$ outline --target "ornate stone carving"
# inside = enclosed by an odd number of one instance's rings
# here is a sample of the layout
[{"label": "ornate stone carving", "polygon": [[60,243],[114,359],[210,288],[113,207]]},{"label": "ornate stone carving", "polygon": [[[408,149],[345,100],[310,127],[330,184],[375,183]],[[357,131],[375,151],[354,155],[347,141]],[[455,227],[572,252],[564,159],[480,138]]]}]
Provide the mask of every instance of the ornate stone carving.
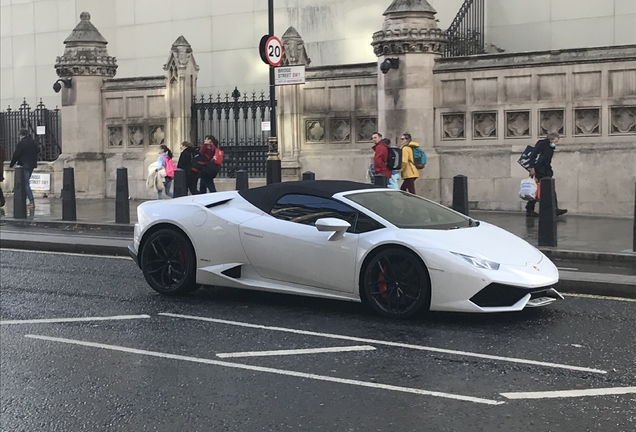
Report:
[{"label": "ornate stone carving", "polygon": [[356,142],[367,142],[372,140],[372,135],[377,129],[377,118],[356,118]]},{"label": "ornate stone carving", "polygon": [[517,111],[513,112],[506,112],[506,136],[510,138],[522,137],[526,137],[530,136],[530,111]]},{"label": "ornate stone carving", "polygon": [[289,27],[283,35],[281,39],[284,47],[284,53],[282,66],[286,66],[303,65],[308,66],[311,62],[311,61],[307,54],[304,42],[295,28]]},{"label": "ornate stone carving", "polygon": [[108,141],[108,147],[123,147],[123,128],[120,126],[109,126],[108,129],[109,138]]},{"label": "ornate stone carving", "polygon": [[323,119],[312,119],[310,120],[306,120],[305,124],[306,134],[306,142],[325,142],[325,123]]},{"label": "ornate stone carving", "polygon": [[636,134],[636,107],[611,107],[611,134]]},{"label": "ornate stone carving", "polygon": [[600,135],[600,109],[596,108],[588,109],[590,108],[583,108],[579,109],[575,109],[575,126],[574,135]]},{"label": "ornate stone carving", "polygon": [[88,75],[89,76],[95,76],[114,77],[117,69],[116,58],[109,56],[106,46],[108,43],[90,21],[90,14],[84,11],[80,16],[80,21],[69,36],[64,42],[65,46],[65,50],[62,56],[57,57],[55,67],[58,76],[63,77]]},{"label": "ornate stone carving", "polygon": [[542,110],[540,113],[540,126],[539,135],[543,136],[552,133],[564,134],[564,118],[565,114],[564,110]]},{"label": "ornate stone carving", "polygon": [[149,145],[159,145],[164,144],[165,140],[165,129],[163,125],[155,125],[150,127],[150,140]]},{"label": "ornate stone carving", "polygon": [[373,34],[372,46],[377,57],[409,53],[426,53],[443,54],[447,40],[446,32],[438,28],[435,18],[436,10],[425,0],[394,0],[384,14],[385,18],[383,29]]},{"label": "ornate stone carving", "polygon": [[473,134],[474,138],[478,139],[487,138],[497,138],[497,112],[474,112],[473,115],[473,127],[474,131]]},{"label": "ornate stone carving", "polygon": [[129,125],[128,132],[129,142],[129,146],[134,147],[144,146],[144,130],[143,126],[139,125]]},{"label": "ornate stone carving", "polygon": [[443,129],[443,139],[448,140],[465,139],[465,113],[450,113],[442,115]]},{"label": "ornate stone carving", "polygon": [[350,119],[335,119],[331,119],[330,125],[331,137],[330,142],[336,142],[340,143],[345,142],[350,142],[351,128]]},{"label": "ornate stone carving", "polygon": [[191,46],[184,36],[180,36],[173,44],[171,48],[171,53],[168,60],[164,65],[163,68],[167,73],[168,78],[171,83],[177,80],[180,74],[179,70],[185,70],[191,61],[194,65],[197,72],[199,67],[194,60],[192,47]]}]

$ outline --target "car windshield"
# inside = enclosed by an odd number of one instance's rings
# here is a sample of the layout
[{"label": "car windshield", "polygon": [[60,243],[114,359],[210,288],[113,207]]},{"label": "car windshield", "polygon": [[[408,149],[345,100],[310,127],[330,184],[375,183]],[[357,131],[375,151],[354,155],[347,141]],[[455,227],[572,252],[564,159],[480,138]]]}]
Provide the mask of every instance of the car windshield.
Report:
[{"label": "car windshield", "polygon": [[472,219],[456,213],[441,205],[409,193],[403,192],[381,191],[347,194],[346,198],[368,209],[397,227],[403,229],[438,229],[442,230],[471,227],[477,224]]}]

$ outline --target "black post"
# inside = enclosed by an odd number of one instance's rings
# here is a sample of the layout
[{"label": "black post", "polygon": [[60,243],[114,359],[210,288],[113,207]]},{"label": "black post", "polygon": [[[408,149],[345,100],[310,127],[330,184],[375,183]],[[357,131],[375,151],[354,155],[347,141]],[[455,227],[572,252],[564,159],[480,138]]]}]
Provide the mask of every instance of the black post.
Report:
[{"label": "black post", "polygon": [[636,182],[635,184],[634,207],[634,217],[633,236],[633,251],[636,252]]},{"label": "black post", "polygon": [[183,197],[188,195],[187,183],[186,178],[186,173],[183,169],[179,168],[174,171],[174,187],[173,194],[174,198]]},{"label": "black post", "polygon": [[302,174],[302,180],[305,181],[310,181],[315,180],[315,173],[310,171],[307,171]]},{"label": "black post", "polygon": [[469,217],[468,198],[468,190],[467,177],[463,175],[456,175],[453,179],[453,195],[452,208],[456,211],[461,213]]},{"label": "black post", "polygon": [[388,187],[388,178],[385,176],[381,174],[378,174],[374,175],[374,185],[384,187]]},{"label": "black post", "polygon": [[541,178],[540,185],[540,203],[538,234],[538,242],[539,246],[546,246],[557,247],[557,226],[556,222],[557,214],[555,188],[555,181],[552,177]]},{"label": "black post", "polygon": [[76,221],[76,200],[74,178],[74,168],[66,166],[63,170],[62,206],[62,220],[67,221]]},{"label": "black post", "polygon": [[242,169],[236,171],[236,189],[237,191],[249,189],[249,185],[248,172]]},{"label": "black post", "polygon": [[19,219],[26,219],[27,215],[26,204],[26,194],[24,172],[24,168],[21,166],[16,166],[14,173],[14,218]]},{"label": "black post", "polygon": [[[276,100],[275,79],[275,72],[274,67],[270,66],[269,74],[270,94],[270,122],[271,126],[269,142],[269,150],[266,165],[266,180],[267,184],[277,183],[282,181],[281,166],[281,162],[278,151],[277,128]],[[268,0],[268,34],[274,37],[274,0]]]},{"label": "black post", "polygon": [[127,168],[123,167],[117,168],[116,187],[116,223],[125,224],[130,224],[130,214],[129,193],[127,173]]}]

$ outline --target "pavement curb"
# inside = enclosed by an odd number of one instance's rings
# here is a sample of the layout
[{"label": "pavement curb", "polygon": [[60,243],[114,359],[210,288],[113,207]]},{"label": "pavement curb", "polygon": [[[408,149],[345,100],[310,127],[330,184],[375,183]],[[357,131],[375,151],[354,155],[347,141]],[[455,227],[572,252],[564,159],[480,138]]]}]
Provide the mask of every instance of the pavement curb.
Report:
[{"label": "pavement curb", "polygon": [[99,223],[86,222],[82,221],[64,221],[58,220],[38,221],[25,219],[3,218],[0,224],[0,226],[3,225],[15,227],[29,227],[52,228],[67,231],[94,231],[107,232],[130,233],[134,233],[134,224]]},{"label": "pavement curb", "polygon": [[568,259],[585,260],[601,262],[619,262],[636,263],[636,253],[614,253],[590,251],[579,251],[548,248],[539,248],[539,250],[551,259]]},{"label": "pavement curb", "polygon": [[[132,240],[122,240],[122,246],[114,245],[90,244],[83,244],[71,242],[62,243],[26,240],[0,239],[0,248],[33,251],[55,252],[98,255],[121,256],[129,256],[127,244]],[[123,242],[127,243],[124,247]]]}]

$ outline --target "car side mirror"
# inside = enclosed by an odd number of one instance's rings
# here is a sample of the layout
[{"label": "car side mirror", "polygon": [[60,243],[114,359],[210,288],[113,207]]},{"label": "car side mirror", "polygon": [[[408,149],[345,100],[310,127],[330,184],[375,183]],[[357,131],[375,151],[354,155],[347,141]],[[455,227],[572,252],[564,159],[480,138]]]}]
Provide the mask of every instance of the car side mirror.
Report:
[{"label": "car side mirror", "polygon": [[335,218],[321,218],[316,221],[315,225],[318,231],[323,232],[330,232],[334,233],[327,240],[331,241],[337,240],[344,237],[344,233],[352,226],[349,223],[341,219]]}]

